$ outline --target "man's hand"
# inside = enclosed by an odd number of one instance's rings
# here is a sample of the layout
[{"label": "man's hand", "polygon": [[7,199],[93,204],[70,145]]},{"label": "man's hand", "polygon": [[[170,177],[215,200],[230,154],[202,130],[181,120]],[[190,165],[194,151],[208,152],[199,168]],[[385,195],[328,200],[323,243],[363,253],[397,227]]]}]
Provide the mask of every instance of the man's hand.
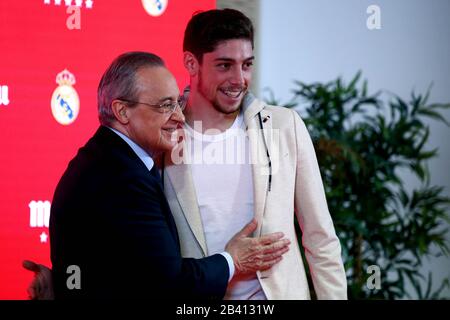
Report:
[{"label": "man's hand", "polygon": [[257,238],[247,237],[257,228],[257,221],[254,219],[234,236],[226,245],[225,250],[232,256],[235,267],[235,275],[253,273],[259,270],[265,270],[270,268],[282,259],[282,255],[288,251],[290,242],[288,239],[282,239],[284,235],[282,232],[273,233]]},{"label": "man's hand", "polygon": [[32,261],[24,260],[22,264],[25,269],[35,272],[35,276],[30,284],[27,290],[30,300],[50,300],[54,299],[53,285],[52,280],[52,273],[50,269],[44,265],[38,264]]}]

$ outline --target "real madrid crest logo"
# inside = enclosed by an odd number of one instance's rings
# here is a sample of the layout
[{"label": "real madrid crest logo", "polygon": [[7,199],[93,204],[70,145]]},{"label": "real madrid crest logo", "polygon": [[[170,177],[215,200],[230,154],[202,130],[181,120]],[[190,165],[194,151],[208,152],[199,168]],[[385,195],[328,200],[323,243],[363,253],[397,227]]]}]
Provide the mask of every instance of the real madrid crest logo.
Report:
[{"label": "real madrid crest logo", "polygon": [[57,122],[63,125],[68,125],[74,122],[78,116],[79,110],[79,98],[77,93],[73,86],[76,83],[75,76],[66,69],[65,69],[56,76],[56,83],[60,85],[54,90],[51,100],[51,105],[52,113],[54,117]]},{"label": "real madrid crest logo", "polygon": [[168,2],[168,0],[142,0],[142,4],[147,13],[152,16],[160,16],[166,9]]}]

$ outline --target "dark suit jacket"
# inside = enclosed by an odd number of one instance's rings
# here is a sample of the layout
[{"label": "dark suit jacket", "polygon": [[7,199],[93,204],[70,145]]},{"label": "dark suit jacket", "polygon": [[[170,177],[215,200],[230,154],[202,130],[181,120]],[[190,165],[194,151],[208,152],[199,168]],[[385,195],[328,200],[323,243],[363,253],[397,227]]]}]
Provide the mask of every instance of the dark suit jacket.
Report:
[{"label": "dark suit jacket", "polygon": [[[228,281],[229,272],[226,260],[222,255],[215,255],[201,259],[190,259],[181,257],[176,227],[162,188],[159,176],[152,175],[134,152],[123,139],[106,127],[100,127],[96,133],[69,164],[56,189],[51,207],[50,228],[51,256],[53,267],[55,298],[205,298],[220,299],[224,296]],[[73,272],[66,272],[69,265],[77,265],[80,269],[81,289],[68,289],[67,282],[74,283]]]}]

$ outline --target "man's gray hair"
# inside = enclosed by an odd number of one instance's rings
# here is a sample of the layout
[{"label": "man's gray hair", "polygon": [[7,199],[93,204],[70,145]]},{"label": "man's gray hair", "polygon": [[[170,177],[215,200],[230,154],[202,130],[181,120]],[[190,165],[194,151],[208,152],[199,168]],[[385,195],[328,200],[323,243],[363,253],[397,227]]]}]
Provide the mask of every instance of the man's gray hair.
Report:
[{"label": "man's gray hair", "polygon": [[165,67],[164,61],[158,56],[154,54],[145,52],[127,52],[117,57],[108,68],[103,75],[98,87],[97,97],[98,105],[98,113],[100,124],[110,126],[115,121],[115,117],[112,111],[112,104],[113,100],[120,99],[135,101],[138,99],[138,87],[136,84],[136,74],[139,69],[145,67]]}]

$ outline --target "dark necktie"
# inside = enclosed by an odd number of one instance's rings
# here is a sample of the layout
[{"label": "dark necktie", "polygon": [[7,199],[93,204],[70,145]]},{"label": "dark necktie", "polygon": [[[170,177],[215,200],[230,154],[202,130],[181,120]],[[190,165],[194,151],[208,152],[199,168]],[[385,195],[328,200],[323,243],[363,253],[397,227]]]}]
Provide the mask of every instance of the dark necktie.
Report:
[{"label": "dark necktie", "polygon": [[156,179],[161,186],[162,186],[161,175],[160,177],[159,171],[156,166],[157,165],[153,165],[152,169],[150,171],[150,175]]}]

